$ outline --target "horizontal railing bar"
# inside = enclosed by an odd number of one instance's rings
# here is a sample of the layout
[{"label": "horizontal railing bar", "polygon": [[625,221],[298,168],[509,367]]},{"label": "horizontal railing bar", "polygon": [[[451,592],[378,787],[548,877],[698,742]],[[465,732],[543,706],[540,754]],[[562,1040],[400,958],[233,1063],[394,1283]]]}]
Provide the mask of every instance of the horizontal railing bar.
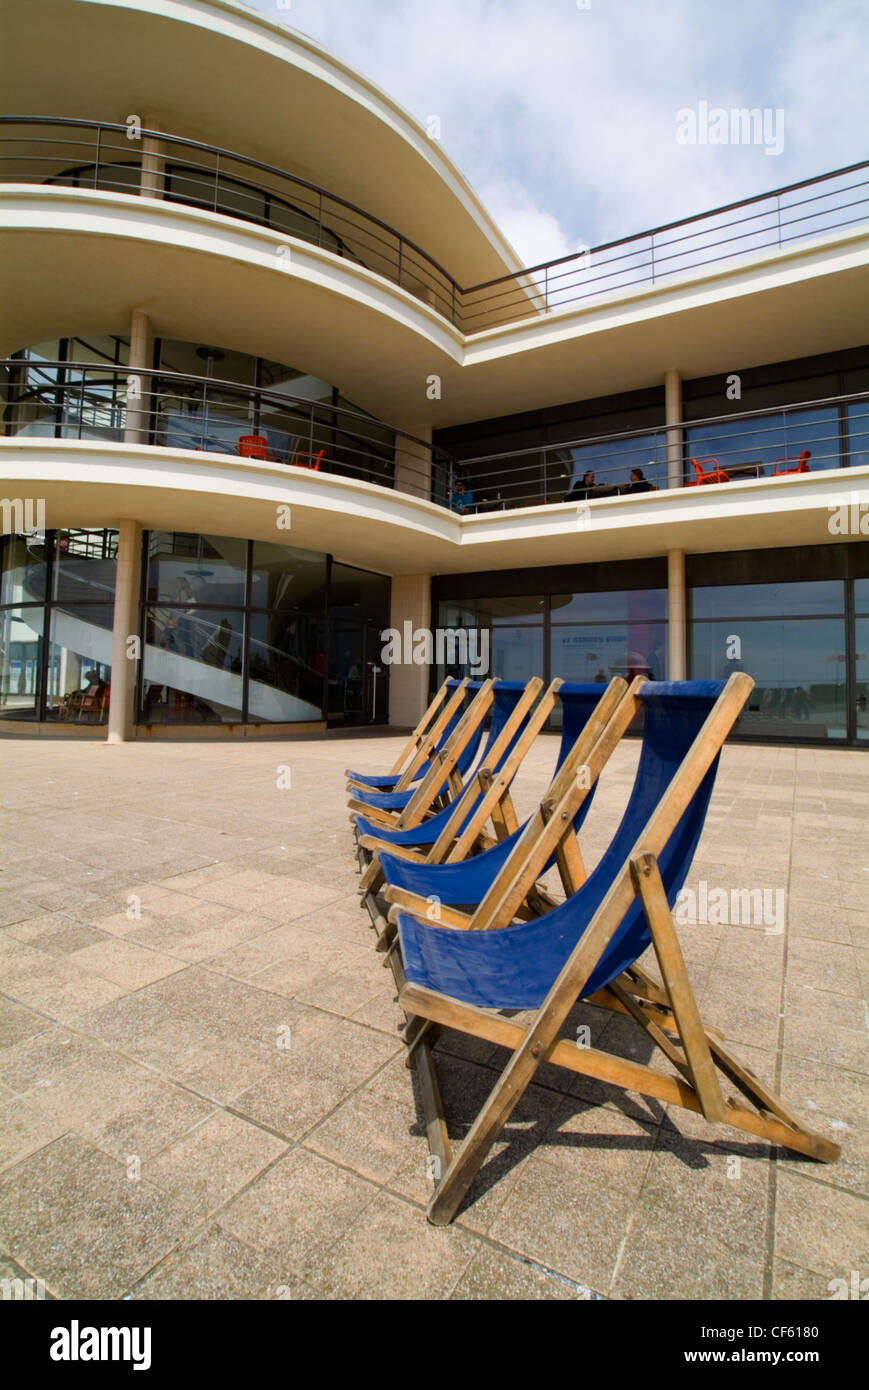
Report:
[{"label": "horizontal railing bar", "polygon": [[[858,162],[830,172],[787,185],[781,188],[729,203],[703,213],[696,214],[637,233],[589,248],[591,254],[610,249],[681,227],[697,221],[706,220],[741,207],[747,206],[826,181],[869,167],[869,160]],[[509,280],[543,271],[589,253],[576,252],[517,271],[467,288],[465,292],[476,291]]]},{"label": "horizontal railing bar", "polygon": [[[422,258],[436,268],[458,291],[461,287],[438,262],[413,241],[376,216],[348,200],[308,180],[260,160],[202,142],[141,127],[139,133],[140,139],[151,139],[232,159],[248,167],[257,169],[288,180],[297,186],[306,188],[318,196],[326,197],[343,207],[352,210],[369,223],[376,225],[415,249]],[[15,125],[72,126],[102,131],[109,130],[126,134],[127,125],[117,123],[68,118],[0,116],[0,125]]]},{"label": "horizontal railing bar", "polygon": [[869,393],[858,392],[779,406],[769,406],[748,411],[719,416],[706,417],[600,435],[574,438],[564,441],[545,442],[522,449],[507,451],[499,451],[455,460],[459,469],[464,469],[473,463],[484,463],[490,460],[521,457],[535,451],[576,448],[582,446],[662,435],[678,430],[683,431],[788,412],[821,408],[835,405],[869,401]]},{"label": "horizontal railing bar", "polygon": [[[869,168],[869,159],[695,214],[577,252],[507,273],[466,288],[414,241],[352,202],[303,178],[265,162],[203,142],[142,127],[138,137],[157,141],[166,147],[183,149],[189,165],[197,155],[214,157],[215,163],[198,166],[218,183],[222,172],[217,165],[223,160],[223,175],[241,183],[235,175],[226,173],[230,164],[259,171],[314,195],[317,214],[327,201],[331,205],[330,220],[338,220],[350,229],[348,242],[329,226],[325,231],[335,236],[353,257],[352,238],[368,237],[382,248],[378,254],[396,258],[396,277],[401,279],[404,266],[418,256],[417,274],[441,276],[445,292],[443,316],[468,324],[484,318],[491,327],[509,310],[498,302],[513,295],[520,306],[510,315],[514,319],[542,312],[554,304],[561,305],[601,292],[588,288],[604,279],[600,274],[582,280],[583,292],[569,299],[559,298],[569,287],[556,284],[578,270],[577,262],[585,256],[597,257],[599,267],[641,257],[641,262],[630,270],[643,270],[646,261],[655,278],[674,272],[659,269],[661,263],[694,255],[698,251],[763,235],[767,227],[722,238],[721,232],[776,217],[776,241],[745,249],[749,250],[796,239],[782,238],[780,229],[813,219],[827,218],[847,207],[861,206],[865,198],[781,221],[781,199]],[[62,117],[0,116],[0,126],[23,129],[43,127],[90,130],[97,133],[96,148],[98,156],[106,151],[132,155],[126,124]],[[819,191],[812,196],[783,205],[787,212],[837,197],[864,186],[863,180],[842,188]],[[35,144],[89,148],[85,141],[22,135],[14,137]],[[280,190],[267,185],[249,185],[253,193],[274,199],[307,217],[306,210],[284,202]],[[715,227],[709,224],[729,213],[751,208],[759,209]],[[181,188],[176,195],[182,200],[184,182],[195,185],[195,179],[181,171],[170,176]],[[684,236],[671,237],[655,247],[653,265],[651,241],[668,233],[691,227]],[[502,294],[488,295],[473,306],[466,301],[501,286],[511,287]],[[686,272],[728,257],[715,257],[681,266]],[[114,133],[124,137],[124,143],[109,144],[104,137]],[[659,251],[676,246],[685,247],[674,255],[661,255]],[[687,245],[701,237],[709,239],[702,247]],[[821,230],[835,230],[850,223],[836,222]],[[248,194],[233,189],[235,199],[241,203]],[[386,240],[373,235],[374,226],[386,234]],[[601,254],[610,251],[621,252],[600,261]],[[534,279],[544,273],[548,284],[543,285]],[[471,306],[480,309],[475,315],[466,312]],[[125,167],[136,167],[136,160],[128,160]],[[437,287],[432,307],[438,307]],[[269,225],[268,218],[252,218]],[[776,207],[761,207],[776,200]],[[421,287],[432,292],[430,283]],[[29,156],[47,160],[48,156]],[[27,158],[15,155],[3,158]]]},{"label": "horizontal railing bar", "polygon": [[[331,420],[322,422],[329,427],[332,418],[339,417],[358,421],[369,426],[386,430],[398,437],[419,445],[428,453],[442,452],[445,458],[451,458],[447,452],[405,430],[348,408],[280,393],[271,388],[263,388],[214,377],[200,377],[167,369],[105,364],[91,364],[72,361],[51,361],[22,358],[0,359],[0,368],[40,372],[48,370],[72,371],[78,374],[100,374],[107,378],[132,376],[188,383],[250,397],[255,396],[261,401],[286,408],[301,407],[307,416],[312,409],[326,413]],[[54,391],[73,389],[69,383],[46,381],[43,389]]]}]

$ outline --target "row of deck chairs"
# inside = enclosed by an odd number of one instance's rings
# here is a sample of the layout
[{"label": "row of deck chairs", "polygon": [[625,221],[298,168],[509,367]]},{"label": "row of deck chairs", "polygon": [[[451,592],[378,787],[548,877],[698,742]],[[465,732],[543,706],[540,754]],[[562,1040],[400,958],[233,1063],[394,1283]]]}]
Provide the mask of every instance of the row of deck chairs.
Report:
[{"label": "row of deck chairs", "polygon": [[[446,681],[392,768],[386,775],[347,772],[363,902],[397,983],[409,1064],[417,1070],[436,1187],[427,1214],[433,1224],[449,1224],[523,1094],[544,1061],[694,1112],[824,1162],[838,1159],[838,1146],[805,1128],[791,1109],[728,1050],[721,1034],[702,1025],[670,912],[690,870],[707,811],[723,744],[754,686],[748,674],[735,673],[725,682],[659,682],[615,679],[605,686],[555,682]],[[455,1030],[509,1049],[510,1059],[456,1153],[452,1150],[431,1047],[444,1030]],[[635,780],[623,815],[593,872],[586,874],[580,836],[601,774],[624,734],[642,718],[642,744]],[[631,1017],[672,1065],[671,1075],[563,1036],[569,1014],[579,1000]],[[531,817],[519,824],[510,786],[540,731],[559,707],[563,731],[550,786]],[[558,902],[539,880],[556,869],[566,897]],[[654,949],[660,982],[638,963],[650,944]],[[729,1082],[739,1097],[726,1096],[721,1081]]]}]

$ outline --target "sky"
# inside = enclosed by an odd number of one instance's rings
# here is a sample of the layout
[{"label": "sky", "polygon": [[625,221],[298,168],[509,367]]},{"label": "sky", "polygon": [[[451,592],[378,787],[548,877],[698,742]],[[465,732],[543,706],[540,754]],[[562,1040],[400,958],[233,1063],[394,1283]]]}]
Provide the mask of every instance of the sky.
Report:
[{"label": "sky", "polygon": [[[441,143],[528,266],[863,160],[869,156],[869,0],[546,0],[248,0],[250,7],[312,38],[380,86],[423,124],[438,117]],[[693,128],[683,112],[695,112],[700,135],[702,102],[708,112],[746,108],[769,112],[766,143],[688,143]]]}]

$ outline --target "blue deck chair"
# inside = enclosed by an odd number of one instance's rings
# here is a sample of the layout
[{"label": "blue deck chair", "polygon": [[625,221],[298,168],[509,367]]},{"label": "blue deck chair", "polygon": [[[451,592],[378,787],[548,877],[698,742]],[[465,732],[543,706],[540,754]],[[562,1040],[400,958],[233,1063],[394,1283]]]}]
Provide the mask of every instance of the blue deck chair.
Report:
[{"label": "blue deck chair", "polygon": [[[425,921],[395,909],[400,941],[401,1004],[411,1020],[406,1031],[412,1054],[426,1073],[427,1128],[440,1164],[441,1177],[427,1214],[436,1225],[450,1222],[492,1145],[543,1059],[676,1105],[824,1161],[835,1161],[840,1151],[828,1139],[805,1129],[795,1114],[727,1050],[719,1035],[703,1028],[686,973],[670,911],[687,875],[702,830],[722,745],[755,683],[740,672],[726,682],[644,683],[636,693],[644,712],[643,746],[633,790],[615,837],[589,878],[565,902],[535,919],[475,930]],[[451,1027],[509,1047],[512,1056],[455,1157],[451,1155],[428,1043],[433,1027]],[[633,1017],[676,1068],[675,1077],[557,1036],[579,998]],[[649,945],[653,944],[664,985],[657,985],[636,963]],[[722,1096],[719,1069],[753,1102],[754,1108]],[[492,1010],[536,1010],[527,1027]]]},{"label": "blue deck chair", "polygon": [[372,790],[386,791],[401,790],[422,778],[429,769],[431,756],[442,748],[461,716],[463,696],[467,681],[448,678],[439,689],[399,755],[388,774],[368,774],[348,769],[346,775],[348,782]]},{"label": "blue deck chair", "polygon": [[[393,812],[405,809],[419,784],[419,777],[415,784],[400,791],[383,791],[373,787],[349,787],[353,803]],[[456,770],[460,777],[466,777],[477,758],[484,732],[484,716],[482,716],[456,759]],[[467,710],[460,710],[449,731],[449,737],[443,740],[440,751],[444,750],[455,733]],[[468,681],[467,690],[471,696],[477,696],[484,687],[483,681]],[[516,684],[516,682],[498,681],[499,685]],[[496,709],[492,714],[492,724],[494,724]],[[524,689],[524,685],[519,684],[516,689]],[[431,761],[426,772],[431,770]]]},{"label": "blue deck chair", "polygon": [[[522,832],[511,798],[510,787],[525,757],[559,700],[562,707],[562,732],[554,780],[547,795],[558,789],[560,780],[575,779],[595,743],[606,730],[628,688],[623,678],[616,678],[607,685],[567,685],[557,678],[538,702],[529,718],[509,741],[502,735],[501,746],[493,745],[486,765],[478,770],[455,805],[408,831],[382,832],[367,822],[358,823],[359,844],[375,856],[363,872],[359,890],[378,936],[378,949],[387,949],[396,933],[383,917],[376,896],[385,879],[378,851],[390,850],[390,860],[399,854],[405,867],[423,872],[440,866],[449,880],[451,869],[463,870],[467,857],[478,848],[487,865],[505,860]],[[490,821],[498,839],[494,841],[483,832]],[[476,866],[478,857],[466,861]],[[575,858],[581,860],[577,845]],[[453,901],[447,892],[444,901]]]},{"label": "blue deck chair", "polygon": [[[439,904],[459,905],[479,903],[529,827],[528,820],[497,843],[472,858],[461,858],[461,854],[450,854],[440,859],[428,857],[424,860],[396,856],[395,851],[413,845],[431,846],[436,840],[427,821],[410,833],[396,832],[381,835],[378,854],[380,879],[387,883],[387,899],[413,907],[425,906],[410,901],[414,896],[421,900],[436,899]],[[557,691],[562,710],[562,731],[552,782],[537,813],[542,824],[547,803],[559,800],[562,787],[566,788],[582,768],[589,770],[588,759],[596,743],[607,728],[628,689],[625,681],[618,677],[608,685],[562,683]],[[585,797],[579,798],[572,820],[577,834],[592,804],[598,780],[588,777]],[[358,824],[361,841],[368,848],[375,846],[371,828]],[[624,720],[606,744],[610,753],[625,727]]]},{"label": "blue deck chair", "polygon": [[[459,788],[476,760],[483,740],[485,717],[493,701],[495,681],[481,682],[467,681],[466,690],[471,703],[463,710],[440,749],[432,756],[428,770],[422,779],[402,791],[386,792],[351,785],[349,806],[353,813],[367,815],[381,824],[398,824],[409,809],[408,823],[413,824],[427,813],[447,783],[451,791]],[[517,685],[521,693],[525,685]]]}]

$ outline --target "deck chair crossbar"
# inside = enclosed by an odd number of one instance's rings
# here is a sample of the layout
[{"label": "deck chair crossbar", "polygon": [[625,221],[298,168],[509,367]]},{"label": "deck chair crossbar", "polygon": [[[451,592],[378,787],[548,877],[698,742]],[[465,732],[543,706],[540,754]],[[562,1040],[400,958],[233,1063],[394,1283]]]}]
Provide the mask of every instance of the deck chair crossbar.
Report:
[{"label": "deck chair crossbar", "polygon": [[360,844],[374,856],[360,884],[360,891],[376,891],[384,880],[375,856],[378,849],[387,849],[403,858],[420,863],[442,863],[464,858],[474,849],[491,818],[496,832],[512,833],[516,819],[509,788],[523,760],[552,711],[561,680],[553,681],[528,717],[527,711],[542,687],[542,681],[529,682],[527,694],[517,706],[496,740],[486,751],[485,762],[466,783],[462,794],[451,806],[441,825],[426,838],[422,826],[415,845],[393,844],[381,835],[360,834]]},{"label": "deck chair crossbar", "polygon": [[[517,1007],[514,1000],[483,1007],[415,980],[414,919],[398,915],[402,952],[397,964],[398,978],[414,966],[398,996],[415,1043],[411,1060],[420,1075],[428,1139],[440,1162],[440,1177],[427,1214],[435,1225],[450,1222],[507,1121],[544,1060],[699,1114],[822,1161],[836,1161],[839,1148],[825,1137],[806,1129],[787,1105],[732,1056],[719,1034],[702,1026],[668,905],[676,882],[683,883],[701,829],[721,747],[754,685],[750,677],[736,672],[722,688],[688,748],[616,871],[593,898],[591,879],[584,887],[591,915],[526,1027],[494,1010]],[[428,1037],[416,1037],[419,1017],[439,1028],[455,1029],[509,1048],[511,1057],[455,1156],[451,1153]],[[571,1009],[580,998],[633,1017],[674,1065],[675,1077],[657,1073],[651,1067],[558,1037]],[[428,922],[424,929],[462,954],[461,942],[497,943],[524,927],[490,928],[483,937]],[[653,946],[664,984],[658,987],[624,951],[642,953],[648,941]],[[725,1097],[719,1076],[729,1079],[751,1104]],[[553,921],[571,911],[570,901],[550,913]],[[619,831],[635,834],[627,812]],[[546,916],[536,926],[548,930]],[[621,845],[618,831],[612,848]]]},{"label": "deck chair crossbar", "polygon": [[[535,814],[528,820],[505,862],[473,913],[463,912],[451,903],[444,904],[436,873],[431,875],[425,895],[388,881],[383,896],[393,905],[388,916],[395,923],[400,909],[420,913],[432,895],[439,896],[439,920],[444,927],[464,926],[471,930],[487,930],[508,924],[532,894],[545,902],[549,901],[536,882],[554,859],[565,893],[575,892],[585,880],[585,869],[575,831],[577,820],[609,759],[639,711],[638,693],[646,678],[635,677],[629,688],[621,677],[611,682],[597,707],[555,775]],[[391,875],[391,853],[380,861],[388,879]]]},{"label": "deck chair crossbar", "polygon": [[451,799],[462,792],[462,775],[469,769],[462,764],[463,755],[476,749],[482,737],[483,725],[492,703],[495,682],[490,678],[480,684],[445,743],[431,758],[427,772],[408,793],[379,795],[351,789],[350,812],[353,820],[359,815],[389,828],[411,828],[419,824],[436,806],[439,797],[446,795]]},{"label": "deck chair crossbar", "polygon": [[466,679],[460,681],[448,680],[443,683],[387,774],[381,775],[369,775],[348,769],[346,773],[349,789],[356,787],[374,790],[405,791],[426,769],[427,764],[436,753],[442,741],[459,715],[468,683]]}]

